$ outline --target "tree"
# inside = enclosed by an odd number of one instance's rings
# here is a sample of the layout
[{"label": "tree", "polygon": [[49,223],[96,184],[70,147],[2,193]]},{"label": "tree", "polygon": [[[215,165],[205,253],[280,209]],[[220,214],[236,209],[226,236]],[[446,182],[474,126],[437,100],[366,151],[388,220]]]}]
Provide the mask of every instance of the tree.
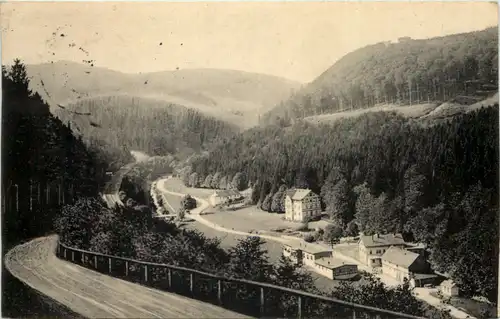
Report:
[{"label": "tree", "polygon": [[245,189],[247,185],[246,184],[245,178],[241,172],[239,172],[235,174],[231,182],[231,185],[233,189],[240,191]]},{"label": "tree", "polygon": [[356,205],[355,204],[356,210],[355,216],[358,223],[361,231],[365,232],[369,226],[370,220],[371,210],[374,200],[366,183],[357,186],[353,189],[357,196]]},{"label": "tree", "polygon": [[342,227],[339,226],[339,225],[329,224],[324,228],[323,241],[327,242],[328,243],[333,246],[335,244],[339,242],[339,240],[342,236],[343,232]]},{"label": "tree", "polygon": [[200,182],[198,173],[194,172],[190,175],[189,180],[189,186],[197,188],[198,187],[199,187]]},{"label": "tree", "polygon": [[228,184],[227,181],[227,176],[222,176],[224,177],[220,177],[222,178],[220,179],[218,188],[221,189],[227,189]]},{"label": "tree", "polygon": [[345,301],[389,310],[419,316],[424,316],[424,305],[414,297],[408,282],[393,289],[389,289],[377,278],[370,274],[364,277],[363,285],[353,285],[343,282],[336,289],[331,292],[331,297],[340,299]]},{"label": "tree", "polygon": [[269,193],[265,198],[263,202],[262,201],[261,209],[268,212],[271,212],[271,207],[273,195],[272,193]]},{"label": "tree", "polygon": [[416,165],[412,165],[410,168],[405,171],[404,180],[404,187],[405,209],[408,213],[408,214],[413,215],[421,209],[425,205],[424,200],[424,193],[426,185],[426,177],[418,173],[418,169]]},{"label": "tree", "polygon": [[268,261],[267,250],[262,247],[266,243],[259,237],[251,236],[238,241],[237,245],[229,249],[230,262],[227,267],[228,275],[237,278],[243,278],[255,281],[265,282],[269,276],[272,268]]},{"label": "tree", "polygon": [[[272,267],[272,272],[270,276],[270,283],[287,288],[305,291],[311,293],[319,293],[309,272],[302,270],[297,264],[293,264],[288,258],[282,255],[280,258],[278,263]],[[281,315],[290,316],[294,315],[294,308],[296,301],[286,295],[280,294],[275,294],[274,291],[270,291],[266,297],[267,309],[269,315],[277,316]]]},{"label": "tree", "polygon": [[215,189],[219,189],[220,188],[220,184],[221,174],[220,172],[216,172],[213,176],[211,182],[211,188]]},{"label": "tree", "polygon": [[208,174],[205,179],[202,186],[206,187],[207,188],[211,188],[212,176],[211,174]]},{"label": "tree", "polygon": [[345,235],[347,236],[354,237],[359,235],[359,230],[355,220],[351,220],[347,225],[345,231]]},{"label": "tree", "polygon": [[281,185],[277,192],[272,196],[271,205],[270,210],[274,212],[280,213],[284,213],[285,211],[284,203],[285,199],[286,191],[287,188],[286,185]]},{"label": "tree", "polygon": [[253,184],[252,188],[251,199],[251,204],[252,204],[256,205],[259,201],[261,189],[261,183],[257,181]]},{"label": "tree", "polygon": [[181,208],[183,208],[185,210],[191,210],[197,207],[197,204],[196,199],[192,198],[190,194],[187,194],[182,198],[181,203]]}]

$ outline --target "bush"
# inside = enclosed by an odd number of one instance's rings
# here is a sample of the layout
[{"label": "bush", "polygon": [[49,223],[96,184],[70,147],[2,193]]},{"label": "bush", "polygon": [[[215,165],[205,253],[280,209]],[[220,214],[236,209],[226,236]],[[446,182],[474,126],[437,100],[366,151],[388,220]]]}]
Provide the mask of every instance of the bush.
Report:
[{"label": "bush", "polygon": [[308,223],[306,222],[304,223],[302,223],[293,230],[300,231],[309,231]]},{"label": "bush", "polygon": [[316,240],[313,234],[306,234],[304,237],[304,241],[305,241],[309,243],[315,242]]}]

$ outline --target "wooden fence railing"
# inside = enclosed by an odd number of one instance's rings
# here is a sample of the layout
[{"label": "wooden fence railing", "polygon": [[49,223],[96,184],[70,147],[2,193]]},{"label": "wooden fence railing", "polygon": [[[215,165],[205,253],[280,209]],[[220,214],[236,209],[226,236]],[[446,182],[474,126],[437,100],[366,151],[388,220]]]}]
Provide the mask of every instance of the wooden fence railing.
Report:
[{"label": "wooden fence railing", "polygon": [[58,242],[55,254],[60,258],[96,271],[151,287],[179,294],[210,303],[244,314],[255,317],[306,318],[368,318],[386,319],[405,318],[420,318],[414,316],[346,302],[339,300],[270,284],[256,282],[240,279],[227,278],[187,268],[156,263],[147,262],[92,252],[70,247]]}]

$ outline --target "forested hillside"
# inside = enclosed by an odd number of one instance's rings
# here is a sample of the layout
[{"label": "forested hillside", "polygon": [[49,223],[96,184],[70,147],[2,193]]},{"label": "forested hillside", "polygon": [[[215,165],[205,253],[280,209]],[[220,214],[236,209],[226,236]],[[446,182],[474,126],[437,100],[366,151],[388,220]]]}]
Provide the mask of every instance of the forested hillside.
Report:
[{"label": "forested hillside", "polygon": [[199,155],[184,172],[192,172],[186,181],[193,185],[193,178],[202,183],[209,178],[211,186],[227,187],[220,180],[231,181],[236,173],[243,174],[253,187],[252,198],[263,210],[281,212],[284,190],[293,187],[306,187],[321,195],[325,211],[347,231],[354,223],[367,234],[403,231],[412,239],[428,243],[433,250],[431,258],[436,269],[449,273],[460,284],[461,292],[467,295],[478,294],[493,298],[496,294],[497,255],[498,167],[498,105],[461,115],[451,120],[437,121],[424,125],[420,122],[407,119],[394,113],[383,112],[366,114],[327,125],[317,125],[301,122],[286,128],[272,126],[246,131],[220,144],[207,154]]},{"label": "forested hillside", "polygon": [[185,69],[170,71],[133,74],[122,73],[94,65],[95,61],[88,61],[84,64],[64,61],[33,65],[28,65],[28,74],[32,78],[31,88],[42,96],[48,102],[52,109],[57,109],[57,104],[64,105],[72,104],[81,99],[87,99],[96,97],[124,95],[160,100],[166,103],[181,105],[245,128],[257,124],[259,114],[266,112],[282,100],[288,98],[292,90],[298,88],[299,83],[275,76],[231,70],[207,69]]},{"label": "forested hillside", "polygon": [[29,82],[24,65],[17,59],[11,68],[2,67],[2,172],[3,238],[6,244],[45,233],[51,229],[53,218],[62,204],[71,202],[75,197],[96,195],[104,181],[105,172],[109,167],[99,149],[86,147],[81,139],[74,136],[70,127],[65,125],[49,112],[49,106],[35,93],[28,90]]},{"label": "forested hillside", "polygon": [[139,150],[151,155],[159,155],[174,154],[180,157],[205,148],[222,137],[230,136],[239,131],[235,126],[204,115],[196,111],[162,101],[128,96],[108,96],[98,98],[84,99],[72,105],[58,108],[54,113],[65,123],[70,123],[75,132],[82,135],[85,141],[93,141],[101,143],[104,149],[108,148],[120,150],[125,154],[130,150]]},{"label": "forested hillside", "polygon": [[417,104],[423,102],[442,102],[454,99],[460,96],[469,96],[463,103],[473,103],[497,90],[498,56],[498,31],[496,27],[480,31],[422,40],[400,39],[397,43],[385,42],[367,46],[346,55],[312,82],[262,117],[262,123],[267,124],[283,121],[287,123],[292,119],[313,115],[336,112],[341,110],[365,108],[381,103],[392,104]]}]

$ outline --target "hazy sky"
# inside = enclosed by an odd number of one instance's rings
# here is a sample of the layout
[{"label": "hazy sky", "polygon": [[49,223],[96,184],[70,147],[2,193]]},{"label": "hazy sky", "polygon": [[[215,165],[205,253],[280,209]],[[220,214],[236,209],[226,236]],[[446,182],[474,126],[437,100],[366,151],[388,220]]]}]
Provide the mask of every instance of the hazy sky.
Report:
[{"label": "hazy sky", "polygon": [[363,46],[404,36],[416,38],[425,38],[482,29],[497,25],[498,15],[496,3],[451,2],[431,3],[372,3],[305,2],[189,3],[140,3],[95,2],[89,3],[1,3],[2,47],[2,62],[9,62],[17,56],[27,63],[36,63],[61,60],[69,60],[79,62],[83,60],[95,60],[95,65],[131,73],[168,70],[179,68],[217,68],[234,69],[276,75],[304,82],[312,80],[345,54]]}]

